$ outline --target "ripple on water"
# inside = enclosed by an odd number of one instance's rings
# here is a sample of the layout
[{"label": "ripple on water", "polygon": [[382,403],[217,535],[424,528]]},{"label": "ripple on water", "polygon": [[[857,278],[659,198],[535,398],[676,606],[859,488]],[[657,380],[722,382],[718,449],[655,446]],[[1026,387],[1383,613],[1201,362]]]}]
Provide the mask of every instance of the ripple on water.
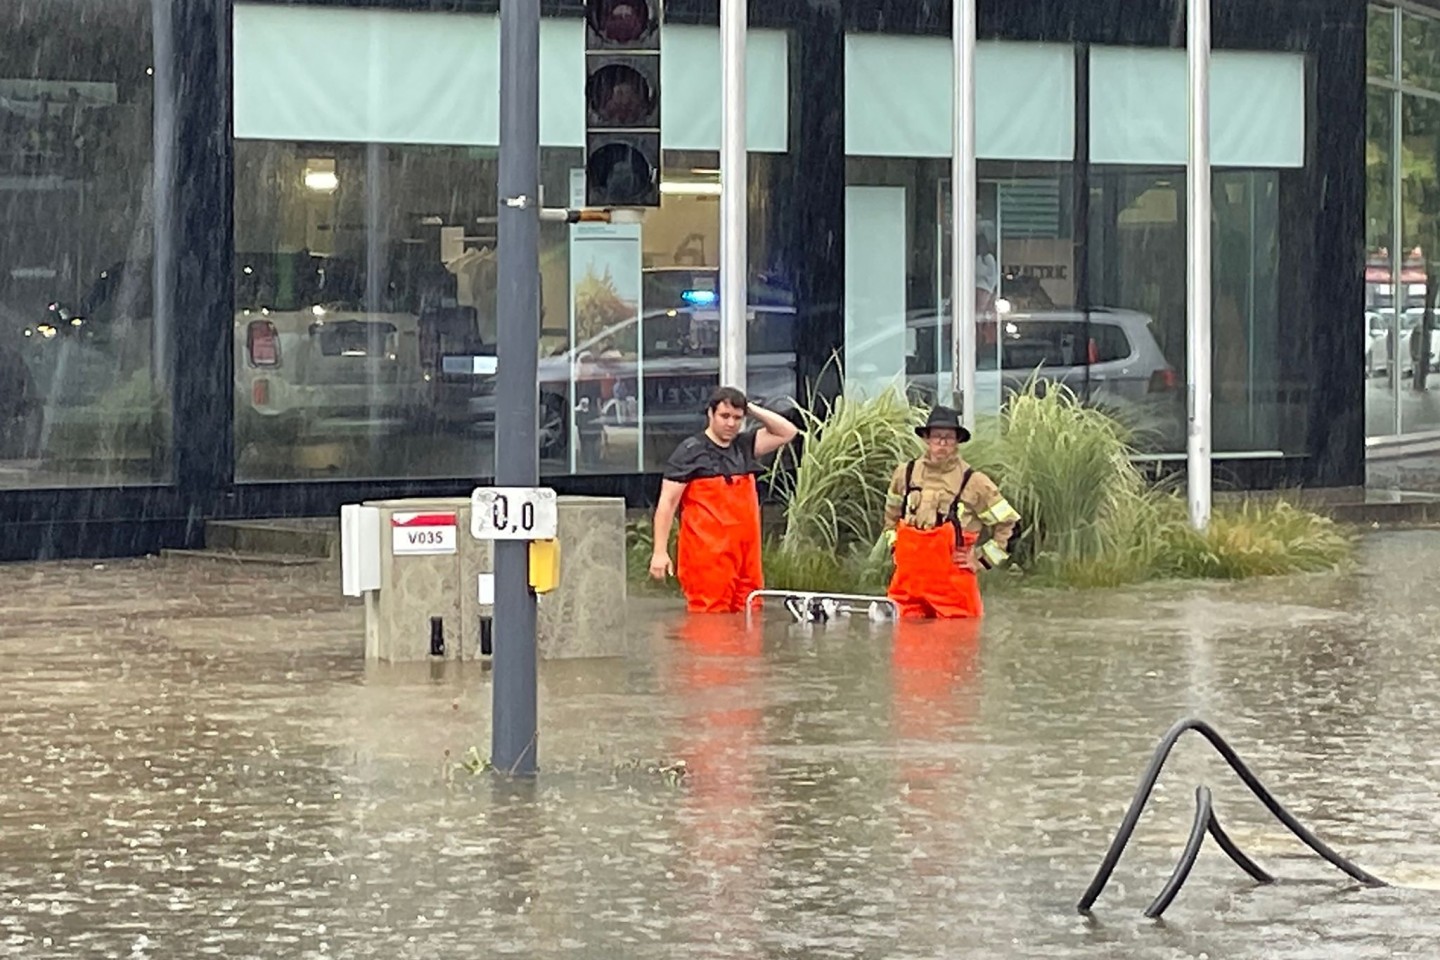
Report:
[{"label": "ripple on water", "polygon": [[[151,561],[21,567],[0,599],[0,769],[0,956],[497,957],[1207,957],[1341,958],[1427,954],[1440,937],[1440,858],[1433,801],[1440,787],[1440,713],[1426,708],[1440,678],[1439,616],[1428,571],[1440,564],[1440,533],[1369,537],[1354,572],[1295,580],[1083,594],[996,595],[980,631],[946,625],[838,628],[807,636],[775,623],[756,636],[724,618],[687,620],[660,606],[636,603],[631,623],[648,654],[630,661],[543,665],[541,695],[543,780],[538,790],[498,791],[453,763],[488,751],[489,672],[458,668],[365,668],[360,616],[324,572]],[[1334,847],[1396,886],[1359,889],[1280,830],[1202,743],[1182,741],[1127,853],[1089,920],[1074,912],[1161,732],[1185,713],[1212,719],[1285,804]],[[1259,887],[1211,846],[1160,925],[1139,915],[1165,881],[1188,831],[1195,783],[1209,784],[1228,831],[1282,882]]]}]

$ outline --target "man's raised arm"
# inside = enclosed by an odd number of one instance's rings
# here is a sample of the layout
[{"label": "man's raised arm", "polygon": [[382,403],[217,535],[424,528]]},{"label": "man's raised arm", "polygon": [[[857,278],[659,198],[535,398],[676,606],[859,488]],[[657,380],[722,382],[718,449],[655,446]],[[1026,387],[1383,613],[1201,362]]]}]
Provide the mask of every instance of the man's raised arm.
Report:
[{"label": "man's raised arm", "polygon": [[777,450],[792,441],[798,434],[798,428],[782,415],[750,403],[747,412],[761,424],[761,429],[755,436],[755,457],[762,457]]}]

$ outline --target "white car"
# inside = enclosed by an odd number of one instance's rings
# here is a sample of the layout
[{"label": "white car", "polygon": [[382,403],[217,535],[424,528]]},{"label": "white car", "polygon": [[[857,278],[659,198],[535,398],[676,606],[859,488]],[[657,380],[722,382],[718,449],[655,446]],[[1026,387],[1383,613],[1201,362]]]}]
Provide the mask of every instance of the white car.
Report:
[{"label": "white car", "polygon": [[[380,294],[390,300],[379,313],[360,310],[364,283],[355,262],[307,254],[241,254],[237,257],[233,346],[237,443],[289,443],[406,428],[424,413],[429,398],[419,351],[420,317],[407,294],[388,289]],[[53,421],[71,407],[82,421],[93,406],[106,407],[137,392],[130,382],[151,382],[153,323],[151,262],[118,263],[104,272],[75,306],[56,303],[26,338],[27,361],[46,401],[47,417]]]},{"label": "white car", "polygon": [[[1114,411],[1146,437],[1169,446],[1183,438],[1185,414],[1182,378],[1166,359],[1151,331],[1152,318],[1138,311],[1099,307],[1086,312],[1054,308],[1002,314],[997,322],[977,324],[977,391],[981,398],[980,409],[997,408],[1004,397],[1023,388],[1032,377],[1065,384],[1088,402]],[[909,395],[918,402],[929,404],[947,400],[953,375],[953,328],[946,311],[913,311],[906,320],[904,377]],[[870,346],[864,341],[847,348],[847,379],[897,376],[900,371],[867,370],[863,364]],[[874,341],[895,336],[893,327],[871,336]]]},{"label": "white car", "polygon": [[[576,344],[539,359],[540,416],[539,437],[541,457],[562,460],[578,442],[581,463],[593,466],[607,435],[633,434],[643,426],[647,436],[673,440],[704,428],[704,406],[719,383],[720,309],[716,268],[648,268],[643,273],[642,318],[630,317],[589,335]],[[781,289],[752,283],[747,311],[747,374],[745,390],[753,400],[777,411],[793,405],[796,388],[795,311],[791,297]],[[494,420],[496,402],[493,392],[494,366],[478,356],[453,358],[458,365],[450,377],[470,381],[464,410],[471,423],[488,424]]]},{"label": "white car", "polygon": [[[1394,311],[1388,307],[1365,311],[1365,343],[1367,376],[1387,376],[1390,371],[1393,352],[1391,348],[1391,328],[1394,321]],[[1409,376],[1414,370],[1414,341],[1419,337],[1423,321],[1423,307],[1410,307],[1402,313],[1400,327],[1400,376]],[[1440,310],[1437,311],[1430,337],[1430,371],[1440,370]]]}]

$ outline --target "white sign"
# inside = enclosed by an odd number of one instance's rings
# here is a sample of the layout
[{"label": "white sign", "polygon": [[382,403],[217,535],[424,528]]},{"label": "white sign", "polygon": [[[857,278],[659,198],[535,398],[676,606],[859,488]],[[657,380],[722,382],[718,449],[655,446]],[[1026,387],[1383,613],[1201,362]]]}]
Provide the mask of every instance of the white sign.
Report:
[{"label": "white sign", "polygon": [[393,514],[391,519],[392,537],[392,551],[394,555],[447,555],[456,553],[458,548],[456,513],[451,512],[412,512]]},{"label": "white sign", "polygon": [[556,538],[558,525],[557,495],[552,488],[495,488],[478,488],[472,493],[471,534],[476,540],[547,540]]}]

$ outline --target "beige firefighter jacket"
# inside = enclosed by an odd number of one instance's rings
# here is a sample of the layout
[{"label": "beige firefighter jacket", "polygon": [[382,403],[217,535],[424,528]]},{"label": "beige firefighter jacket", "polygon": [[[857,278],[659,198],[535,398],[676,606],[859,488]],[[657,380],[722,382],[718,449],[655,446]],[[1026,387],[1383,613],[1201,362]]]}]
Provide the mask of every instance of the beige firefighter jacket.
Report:
[{"label": "beige firefighter jacket", "polygon": [[981,471],[972,471],[964,490],[960,490],[966,471],[972,469],[958,456],[945,463],[933,464],[922,458],[914,462],[908,492],[906,488],[907,464],[901,464],[893,475],[885,503],[884,528],[889,536],[901,520],[918,529],[932,529],[948,519],[953,505],[962,530],[977,535],[979,556],[991,566],[997,566],[1008,558],[1009,546],[1020,517],[991,479]]}]

